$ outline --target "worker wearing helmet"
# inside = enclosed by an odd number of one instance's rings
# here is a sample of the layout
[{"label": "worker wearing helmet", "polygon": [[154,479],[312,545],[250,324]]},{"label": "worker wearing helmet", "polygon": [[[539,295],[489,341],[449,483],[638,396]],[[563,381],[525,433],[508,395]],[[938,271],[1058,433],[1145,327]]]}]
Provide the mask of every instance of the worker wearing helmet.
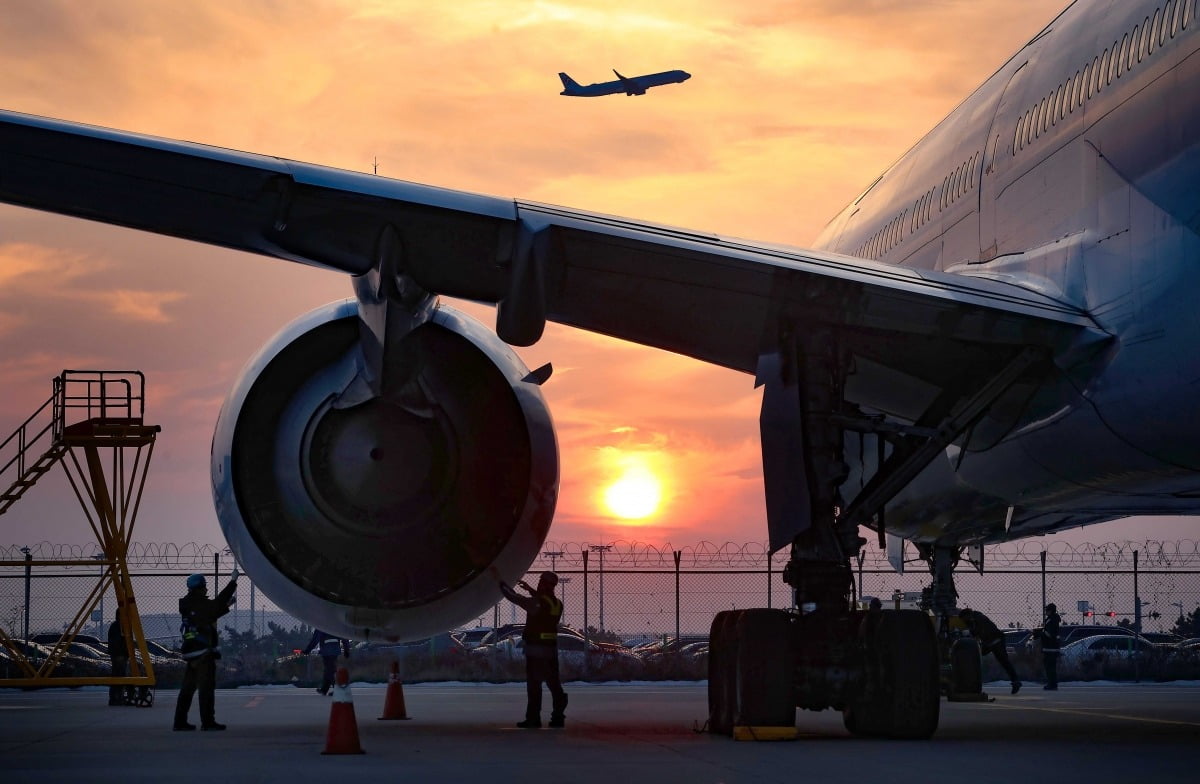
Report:
[{"label": "worker wearing helmet", "polygon": [[181,652],[186,662],[186,667],[176,706],[173,729],[177,731],[197,729],[187,721],[194,692],[199,691],[199,706],[202,731],[226,730],[226,726],[215,721],[215,663],[220,657],[216,620],[228,613],[235,598],[234,594],[239,571],[235,567],[230,583],[212,599],[208,599],[206,578],[201,574],[193,574],[187,578],[188,593],[179,602],[181,618]]},{"label": "worker wearing helmet", "polygon": [[568,699],[561,685],[557,651],[557,632],[564,604],[553,595],[559,578],[553,571],[541,572],[537,588],[532,588],[522,581],[517,584],[532,595],[526,596],[519,594],[502,581],[498,584],[505,597],[525,609],[528,614],[523,636],[526,662],[527,684],[527,707],[525,720],[516,725],[522,729],[541,728],[540,714],[542,701],[541,684],[545,683],[552,695],[552,711],[549,723],[550,728],[562,728],[565,723],[564,713]]}]

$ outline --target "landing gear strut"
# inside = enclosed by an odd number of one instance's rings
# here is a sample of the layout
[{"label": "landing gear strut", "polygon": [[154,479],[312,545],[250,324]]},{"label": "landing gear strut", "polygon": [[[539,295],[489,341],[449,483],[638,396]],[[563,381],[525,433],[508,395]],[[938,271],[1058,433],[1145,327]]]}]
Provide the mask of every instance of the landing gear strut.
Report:
[{"label": "landing gear strut", "polygon": [[790,558],[782,578],[793,589],[794,603],[790,611],[763,609],[722,612],[714,620],[710,635],[709,726],[713,732],[737,735],[740,727],[756,738],[764,728],[795,729],[795,709],[844,711],[846,728],[855,734],[924,739],[936,730],[940,707],[936,632],[927,615],[916,611],[862,610],[855,605],[852,561],[865,543],[853,518],[843,516],[844,503],[839,488],[846,482],[845,431],[848,421],[860,427],[878,427],[851,412],[844,401],[845,375],[851,363],[841,355],[835,334],[816,326],[792,333],[784,330],[776,353],[760,357],[759,378],[766,385],[760,419],[768,516],[773,550],[790,543]]}]

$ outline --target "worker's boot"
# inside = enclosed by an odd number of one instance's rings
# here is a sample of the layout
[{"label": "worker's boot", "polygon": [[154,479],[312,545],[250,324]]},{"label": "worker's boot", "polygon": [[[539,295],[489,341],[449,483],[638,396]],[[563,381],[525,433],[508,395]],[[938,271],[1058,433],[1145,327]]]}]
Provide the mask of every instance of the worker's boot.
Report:
[{"label": "worker's boot", "polygon": [[517,723],[516,726],[523,729],[536,729],[541,728],[540,716],[527,717],[525,720]]},{"label": "worker's boot", "polygon": [[565,725],[565,717],[564,713],[568,703],[568,696],[564,691],[560,697],[554,697],[553,702],[552,711],[548,725],[551,728],[563,728]]}]

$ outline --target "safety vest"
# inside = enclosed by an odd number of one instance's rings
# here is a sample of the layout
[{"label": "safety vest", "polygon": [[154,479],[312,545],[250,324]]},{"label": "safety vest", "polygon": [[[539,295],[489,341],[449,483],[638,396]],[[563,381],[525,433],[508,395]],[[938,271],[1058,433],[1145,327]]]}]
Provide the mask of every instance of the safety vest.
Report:
[{"label": "safety vest", "polygon": [[196,622],[194,612],[181,607],[182,622],[180,627],[181,639],[181,654],[184,659],[191,659],[198,658],[212,651],[212,644],[207,635]]},{"label": "safety vest", "polygon": [[550,645],[556,645],[558,625],[562,615],[563,603],[552,595],[536,594],[533,598],[539,602],[537,608],[529,613],[523,637],[527,644]]}]

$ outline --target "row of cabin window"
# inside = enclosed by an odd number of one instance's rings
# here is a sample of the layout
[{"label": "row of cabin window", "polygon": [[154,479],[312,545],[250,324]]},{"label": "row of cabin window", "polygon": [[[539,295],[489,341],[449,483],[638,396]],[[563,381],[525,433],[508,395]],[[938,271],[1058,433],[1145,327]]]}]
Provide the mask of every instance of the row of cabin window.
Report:
[{"label": "row of cabin window", "polygon": [[898,244],[903,238],[903,228],[904,220],[909,211],[905,209],[891,220],[860,248],[856,255],[867,258],[875,259],[880,257]]},{"label": "row of cabin window", "polygon": [[1194,17],[1196,0],[1168,0],[1164,6],[1156,9],[1152,17],[1148,16],[1120,41],[1093,59],[1018,119],[1014,132],[1012,154],[1024,148],[1078,108],[1087,100],[1145,59],[1189,26]]},{"label": "row of cabin window", "polygon": [[[939,188],[935,187],[923,194],[914,204],[911,210],[906,209],[888,223],[859,248],[857,255],[869,258],[878,258],[904,240],[904,218],[909,215],[908,233],[912,234],[932,218],[932,208],[933,198]],[[939,210],[946,208],[972,189],[975,185],[973,174],[980,153],[976,151],[969,159],[961,164],[945,178],[941,186],[941,196]]]}]

